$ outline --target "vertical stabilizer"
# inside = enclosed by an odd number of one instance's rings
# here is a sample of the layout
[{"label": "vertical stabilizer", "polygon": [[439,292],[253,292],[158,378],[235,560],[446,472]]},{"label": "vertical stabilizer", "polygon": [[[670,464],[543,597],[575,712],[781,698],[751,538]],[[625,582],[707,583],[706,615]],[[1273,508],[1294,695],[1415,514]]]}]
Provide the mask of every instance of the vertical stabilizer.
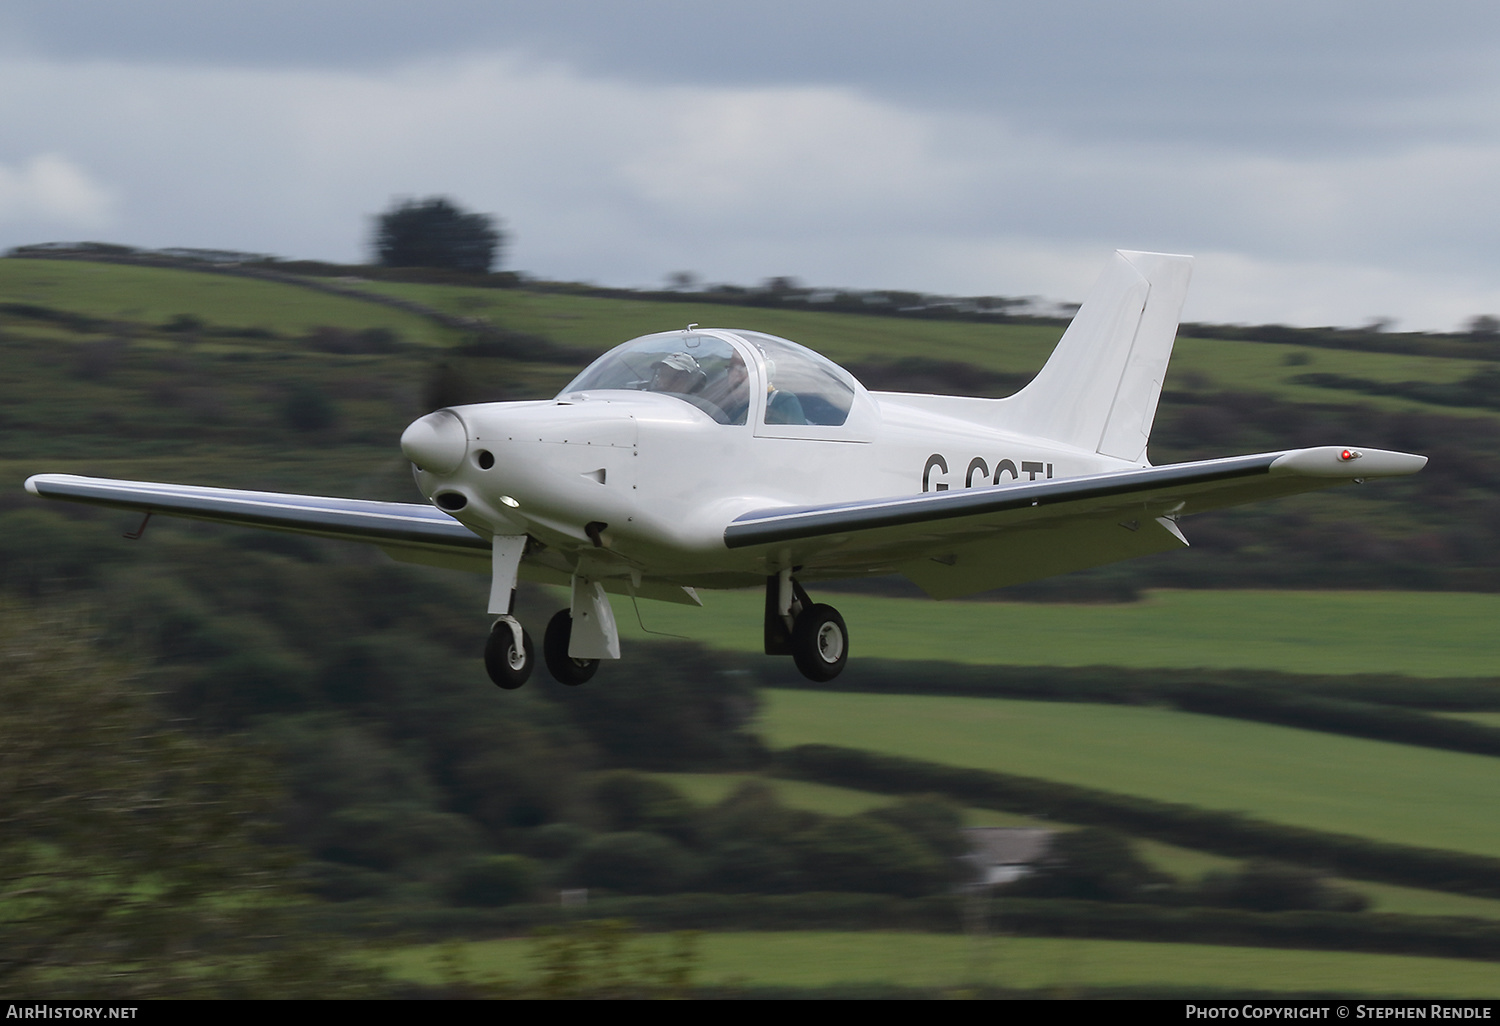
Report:
[{"label": "vertical stabilizer", "polygon": [[1192,257],[1118,250],[1037,377],[1025,389],[1003,402],[1005,427],[1132,462],[1142,463],[1191,273]]}]

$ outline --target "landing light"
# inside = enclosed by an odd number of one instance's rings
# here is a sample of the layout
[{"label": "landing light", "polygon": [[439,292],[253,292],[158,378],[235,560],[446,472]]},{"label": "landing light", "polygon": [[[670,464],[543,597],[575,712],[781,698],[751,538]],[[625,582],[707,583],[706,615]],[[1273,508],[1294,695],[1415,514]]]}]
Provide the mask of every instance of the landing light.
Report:
[{"label": "landing light", "polygon": [[502,495],[498,497],[498,501],[504,505],[513,508],[519,508],[520,503],[515,499],[507,495]]}]

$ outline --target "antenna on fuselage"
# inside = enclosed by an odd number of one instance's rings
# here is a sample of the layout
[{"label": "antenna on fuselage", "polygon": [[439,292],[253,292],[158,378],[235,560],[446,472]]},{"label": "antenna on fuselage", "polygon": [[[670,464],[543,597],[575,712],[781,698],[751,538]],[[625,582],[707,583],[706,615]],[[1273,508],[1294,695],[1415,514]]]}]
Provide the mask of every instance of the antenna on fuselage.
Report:
[{"label": "antenna on fuselage", "polygon": [[688,324],[684,331],[689,332],[695,330],[698,326],[698,322]]}]

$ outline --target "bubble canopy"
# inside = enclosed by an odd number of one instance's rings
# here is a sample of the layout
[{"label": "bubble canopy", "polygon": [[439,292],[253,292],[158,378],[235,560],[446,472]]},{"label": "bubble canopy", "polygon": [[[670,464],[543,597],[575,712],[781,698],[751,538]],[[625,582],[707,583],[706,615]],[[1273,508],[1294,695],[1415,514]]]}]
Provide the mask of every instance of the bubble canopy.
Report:
[{"label": "bubble canopy", "polygon": [[[711,334],[679,331],[646,336],[624,343],[600,357],[562,390],[559,398],[575,392],[609,389],[658,392],[678,398],[704,411],[720,424],[743,425],[749,416],[760,416],[766,424],[839,426],[846,422],[858,385],[849,373],[819,354],[787,340],[757,332],[740,331]],[[766,394],[764,405],[754,402],[745,357],[757,363]]]}]

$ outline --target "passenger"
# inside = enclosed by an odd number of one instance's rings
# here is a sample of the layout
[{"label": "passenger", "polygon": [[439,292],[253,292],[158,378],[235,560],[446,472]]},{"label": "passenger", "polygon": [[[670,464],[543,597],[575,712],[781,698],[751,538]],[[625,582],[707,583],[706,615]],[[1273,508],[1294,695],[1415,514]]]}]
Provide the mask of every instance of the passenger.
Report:
[{"label": "passenger", "polygon": [[704,389],[701,397],[716,406],[723,414],[722,424],[745,424],[750,398],[747,367],[743,361],[736,355],[729,363],[723,376]]},{"label": "passenger", "polygon": [[706,378],[696,359],[687,353],[675,352],[663,358],[654,365],[652,378],[648,387],[650,391],[684,394],[690,394],[701,387]]},{"label": "passenger", "polygon": [[767,376],[768,388],[765,424],[800,425],[807,425],[807,420],[799,399],[795,393],[778,390],[775,385],[775,362],[767,358],[764,362]]}]

